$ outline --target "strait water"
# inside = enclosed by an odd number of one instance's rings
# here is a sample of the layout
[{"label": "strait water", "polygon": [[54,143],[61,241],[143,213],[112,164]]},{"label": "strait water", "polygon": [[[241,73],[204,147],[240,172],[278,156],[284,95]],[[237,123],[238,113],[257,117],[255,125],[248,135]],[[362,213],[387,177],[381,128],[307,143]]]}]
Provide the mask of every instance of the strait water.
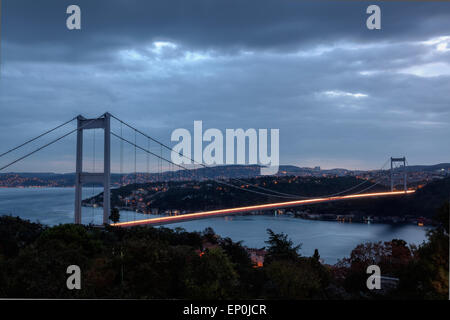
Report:
[{"label": "strait water", "polygon": [[[181,227],[189,231],[201,231],[208,227],[212,227],[216,233],[224,237],[229,237],[235,241],[243,241],[244,245],[256,248],[263,248],[268,237],[266,229],[270,228],[276,233],[285,232],[295,244],[303,244],[300,253],[305,256],[313,255],[314,249],[318,249],[322,259],[327,263],[334,264],[337,260],[349,255],[351,251],[357,244],[365,242],[388,241],[394,239],[402,239],[412,244],[419,244],[426,240],[425,228],[412,225],[346,223],[306,220],[285,216],[256,215],[254,216],[240,216],[220,217],[167,225],[171,228]],[[73,222],[74,188],[0,188],[0,215],[10,215],[15,216],[49,225],[54,225]],[[86,224],[93,223],[102,224],[102,208],[90,208],[84,207],[82,222]],[[143,218],[151,218],[153,215],[146,215],[129,211],[121,211],[121,221],[128,221]],[[83,188],[83,198],[89,197],[103,190],[100,188]]]}]

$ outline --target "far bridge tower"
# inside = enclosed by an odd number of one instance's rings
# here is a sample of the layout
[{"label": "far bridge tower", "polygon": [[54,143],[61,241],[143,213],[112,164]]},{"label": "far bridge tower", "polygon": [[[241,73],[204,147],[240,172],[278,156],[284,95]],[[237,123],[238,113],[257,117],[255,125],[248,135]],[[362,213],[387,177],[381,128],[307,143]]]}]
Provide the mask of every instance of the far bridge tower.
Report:
[{"label": "far bridge tower", "polygon": [[400,163],[400,164],[403,169],[403,180],[404,190],[406,193],[407,189],[407,172],[406,161],[406,157],[396,158],[392,157],[390,158],[391,166],[390,173],[390,177],[391,191],[394,191],[394,185],[395,187],[394,180],[394,175],[395,163]]}]

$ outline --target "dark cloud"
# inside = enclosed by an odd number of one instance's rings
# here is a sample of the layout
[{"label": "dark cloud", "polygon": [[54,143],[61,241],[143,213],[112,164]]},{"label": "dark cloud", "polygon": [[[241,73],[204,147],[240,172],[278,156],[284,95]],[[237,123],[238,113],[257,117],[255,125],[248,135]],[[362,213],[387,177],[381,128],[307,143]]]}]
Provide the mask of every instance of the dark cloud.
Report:
[{"label": "dark cloud", "polygon": [[[173,41],[188,47],[228,50],[253,49],[291,50],[320,43],[330,44],[343,39],[361,42],[415,40],[428,38],[440,31],[450,29],[450,12],[448,3],[432,3],[414,2],[410,3],[384,2],[379,3],[382,9],[383,29],[378,32],[371,32],[365,28],[365,10],[368,4],[364,2],[338,1],[261,0],[192,0],[144,1],[114,0],[102,1],[80,0],[76,2],[82,8],[83,20],[83,30],[79,32],[68,31],[65,27],[65,8],[74,1],[59,0],[45,1],[14,0],[4,2],[4,37],[6,41],[34,48],[37,54],[36,58],[42,59],[46,56],[56,59],[65,57],[74,63],[76,56],[101,59],[100,51],[104,53],[119,47],[131,47],[143,42],[149,42],[160,39]],[[11,58],[21,58],[22,54],[16,54]]]}]

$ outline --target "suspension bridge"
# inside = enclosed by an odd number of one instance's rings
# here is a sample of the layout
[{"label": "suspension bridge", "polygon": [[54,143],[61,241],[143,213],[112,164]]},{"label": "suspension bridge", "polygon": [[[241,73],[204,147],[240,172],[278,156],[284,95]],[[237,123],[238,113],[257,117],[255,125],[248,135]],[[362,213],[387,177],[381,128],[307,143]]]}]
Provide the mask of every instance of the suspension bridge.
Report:
[{"label": "suspension bridge", "polygon": [[[390,159],[390,191],[380,192],[367,192],[381,183],[381,176],[369,186],[363,186],[370,183],[368,179],[342,191],[333,194],[311,197],[277,191],[237,178],[222,179],[199,177],[197,168],[209,168],[205,164],[199,163],[183,154],[178,154],[188,159],[193,165],[189,167],[172,162],[170,156],[173,151],[171,147],[130,124],[109,113],[105,113],[96,118],[88,119],[80,115],[61,124],[0,154],[0,159],[8,155],[13,154],[30,144],[36,142],[45,136],[52,134],[76,121],[76,127],[55,138],[20,156],[0,167],[0,171],[24,160],[71,135],[76,133],[75,197],[74,216],[74,223],[81,224],[82,220],[82,186],[98,184],[103,186],[102,204],[103,208],[103,224],[109,224],[111,209],[111,137],[116,138],[120,145],[120,186],[131,183],[137,184],[137,151],[143,152],[146,156],[146,174],[142,182],[149,182],[156,177],[150,174],[150,157],[157,161],[159,182],[164,181],[163,171],[172,173],[169,178],[173,180],[189,178],[193,180],[211,180],[226,187],[267,197],[288,199],[288,201],[265,203],[246,206],[197,212],[187,213],[175,216],[165,216],[148,219],[135,219],[131,221],[124,221],[110,224],[117,227],[128,227],[142,225],[162,225],[179,222],[234,214],[300,206],[320,203],[367,198],[405,196],[416,191],[407,189],[406,158],[389,158],[380,170],[381,173]],[[84,134],[85,130],[93,130],[94,134],[93,145],[93,161],[91,171],[87,171],[83,162],[83,143],[85,139]],[[124,172],[124,143],[133,149],[130,153],[134,155],[134,181],[123,182]],[[101,171],[95,171],[96,158],[95,129],[103,130],[103,167]],[[394,167],[396,163],[400,163],[403,170],[403,191],[394,191]],[[131,130],[132,137],[126,137],[123,132],[124,128]],[[114,121],[116,131],[112,130],[112,120]],[[138,135],[143,143],[138,144]],[[170,153],[166,158],[163,151]]]}]

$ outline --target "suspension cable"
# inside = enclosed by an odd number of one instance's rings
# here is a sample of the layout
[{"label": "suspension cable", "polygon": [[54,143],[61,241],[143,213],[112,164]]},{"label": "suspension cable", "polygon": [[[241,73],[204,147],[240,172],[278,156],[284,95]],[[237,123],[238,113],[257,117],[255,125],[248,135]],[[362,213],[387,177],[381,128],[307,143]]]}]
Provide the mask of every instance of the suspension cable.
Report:
[{"label": "suspension cable", "polygon": [[[162,147],[163,147],[173,152],[173,149],[165,144],[148,135],[136,128],[111,114],[110,114],[112,118],[116,119],[118,121],[136,132],[137,132],[158,144]],[[195,164],[196,163],[201,166],[205,168],[210,168],[202,163],[198,162],[182,153],[177,153],[181,156],[191,161]],[[263,188],[246,182],[238,179],[237,178],[233,178],[233,179],[242,183],[248,184],[260,189],[265,189]],[[289,195],[288,198],[294,197],[297,198],[303,198],[295,195]],[[275,191],[267,189],[266,190],[268,191],[273,192]],[[190,170],[184,167],[183,168],[183,169],[188,170]]]},{"label": "suspension cable", "polygon": [[43,133],[15,147],[1,154],[0,153],[0,157],[2,157],[24,146],[46,135],[62,127],[75,120],[78,117],[75,117],[71,119],[58,126]]},{"label": "suspension cable", "polygon": [[[327,197],[336,196],[347,192],[357,188],[358,187],[366,183],[367,182],[369,182],[369,180],[364,180],[364,181],[357,185],[343,191],[328,195],[322,196],[320,197]],[[389,159],[388,159],[378,171],[382,171],[386,165],[389,161]],[[367,189],[369,189],[373,187],[379,183],[379,182],[373,185],[368,187]],[[356,192],[355,195],[361,192],[363,191],[358,191],[360,192]],[[365,191],[366,189],[362,190]]]},{"label": "suspension cable", "polygon": [[61,136],[38,148],[28,153],[21,157],[20,157],[13,161],[2,167],[0,167],[0,171],[18,162],[47,147],[59,141],[73,133],[80,129],[81,129],[88,125],[94,121],[100,119],[103,115],[99,116],[99,117],[86,122],[86,123],[79,128],[78,127]]},{"label": "suspension cable", "polygon": [[[110,114],[112,118],[116,119],[118,121],[136,132],[153,141],[163,147],[173,152],[173,149],[165,144],[148,135],[136,128],[111,114]],[[191,158],[181,153],[179,153],[179,155],[191,161],[195,164],[196,163],[201,166],[205,168],[208,168],[208,166],[198,162]],[[297,199],[302,198],[306,198],[308,197],[304,197],[293,195],[284,196],[284,197],[273,195],[274,196],[282,198],[293,198]],[[256,188],[263,189],[265,188],[260,187],[236,178],[233,178],[233,179],[242,183],[248,184],[251,185]],[[275,192],[272,190],[267,189],[265,190],[273,193]],[[188,168],[182,167],[185,170],[189,170]],[[168,160],[161,158],[163,157],[158,157],[163,160]],[[220,180],[213,179],[213,180],[218,181]],[[243,188],[237,187],[241,190]],[[269,196],[273,196],[268,194],[267,194]],[[274,193],[279,193],[280,192],[276,192]],[[249,189],[244,189],[247,190]]]},{"label": "suspension cable", "polygon": [[382,177],[386,177],[387,176],[382,176],[378,181],[374,181],[376,182],[372,185],[364,189],[354,193],[355,194],[359,194],[363,192],[371,189],[377,185],[379,185],[381,183],[381,179]]},{"label": "suspension cable", "polygon": [[[339,195],[348,192],[361,186],[370,181],[371,180],[364,180],[364,181],[360,183],[345,190],[336,193],[325,195],[319,196],[322,197],[330,197]],[[256,188],[273,192],[281,195],[285,195],[286,197],[295,198],[302,198],[307,199],[312,197],[307,197],[297,196],[292,194],[284,193],[273,190],[256,185],[252,184],[250,185],[252,185]],[[383,170],[383,169],[386,165],[388,163],[389,159],[385,161],[385,162],[379,171]],[[234,178],[230,178],[244,183],[245,183],[245,181],[238,179]]]},{"label": "suspension cable", "polygon": [[[110,133],[117,138],[122,139],[123,139],[123,141],[128,143],[136,148],[137,148],[154,156],[157,157],[163,161],[165,161],[184,170],[189,171],[189,169],[181,165],[174,163],[171,161],[162,157],[161,157],[154,153],[138,145],[134,144],[130,141],[124,138],[119,136],[113,132]],[[274,197],[285,198],[285,197],[269,194],[249,189],[244,188],[213,178],[212,180],[220,184],[233,188],[240,190],[242,190],[256,194],[257,194],[269,197]],[[321,197],[325,198],[330,196],[318,196],[316,197]],[[374,187],[376,185],[371,185],[370,188]],[[375,184],[379,184],[379,181],[378,183]],[[361,190],[359,193],[362,192]]]},{"label": "suspension cable", "polygon": [[[255,188],[277,194],[280,196],[272,195],[281,198],[298,199],[307,199],[311,197],[302,196],[291,194],[284,193],[273,190],[259,186],[237,178],[230,178],[230,180],[234,180],[242,183],[247,184]],[[160,146],[165,148],[173,152],[172,148],[139,130],[131,125],[111,114],[112,119],[113,118],[144,136],[160,145]],[[368,179],[359,184],[352,187],[344,191],[329,195],[325,195],[325,197],[330,196],[338,195],[352,190],[368,182]],[[204,164],[196,161],[180,152],[179,155],[191,161],[195,164],[196,163],[205,168],[210,168]],[[188,170],[187,168],[183,167],[183,169]],[[384,163],[383,167],[386,165]],[[214,179],[212,180],[219,181]]]},{"label": "suspension cable", "polygon": [[[156,157],[160,158],[163,161],[165,161],[184,170],[189,171],[189,169],[181,165],[175,163],[170,160],[164,158],[138,145],[137,145],[130,141],[122,137],[121,137],[113,132],[111,132],[111,135],[115,136],[116,138],[123,139],[123,141],[128,143],[133,146]],[[215,179],[211,179],[220,184],[222,184],[236,189],[243,190],[253,193],[271,197],[278,197],[283,198],[285,197],[264,193],[253,190],[242,188],[229,183],[227,183],[221,180]]]}]

